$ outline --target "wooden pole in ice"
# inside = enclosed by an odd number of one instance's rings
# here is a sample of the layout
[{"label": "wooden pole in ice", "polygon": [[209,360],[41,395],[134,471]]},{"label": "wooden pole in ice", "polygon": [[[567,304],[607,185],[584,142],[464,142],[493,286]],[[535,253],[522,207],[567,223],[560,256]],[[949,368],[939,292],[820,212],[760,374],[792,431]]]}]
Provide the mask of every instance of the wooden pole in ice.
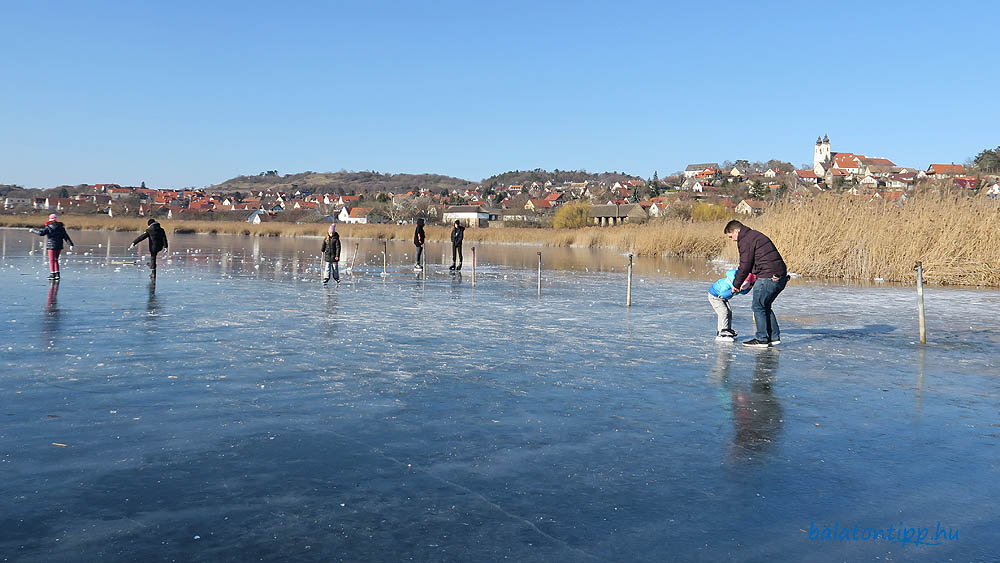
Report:
[{"label": "wooden pole in ice", "polygon": [[387,241],[383,241],[384,248],[383,253],[383,276],[387,276]]},{"label": "wooden pole in ice", "polygon": [[541,280],[542,258],[542,253],[537,251],[538,260],[538,264],[537,289],[537,293],[540,297],[541,289]]},{"label": "wooden pole in ice", "polygon": [[626,306],[631,307],[632,298],[633,256],[631,253],[628,258],[629,258],[627,274],[627,285]]},{"label": "wooden pole in ice", "polygon": [[353,275],[353,268],[355,264],[355,260],[357,255],[360,243],[356,243],[356,248],[353,256],[351,262],[350,269]]},{"label": "wooden pole in ice", "polygon": [[924,309],[922,271],[922,262],[917,262],[915,266],[917,274],[918,320],[920,341],[922,344],[926,343],[925,316]]},{"label": "wooden pole in ice", "polygon": [[474,246],[471,248],[472,256],[472,287],[475,287],[476,283],[476,249]]}]

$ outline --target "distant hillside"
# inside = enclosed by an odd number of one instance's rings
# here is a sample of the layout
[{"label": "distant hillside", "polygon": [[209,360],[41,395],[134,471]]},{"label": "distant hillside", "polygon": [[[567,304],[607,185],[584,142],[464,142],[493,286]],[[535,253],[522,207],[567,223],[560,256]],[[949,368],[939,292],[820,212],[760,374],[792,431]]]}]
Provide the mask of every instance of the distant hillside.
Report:
[{"label": "distant hillside", "polygon": [[276,171],[270,171],[254,176],[239,176],[205,189],[208,191],[231,192],[259,191],[268,189],[293,192],[297,190],[308,191],[312,193],[361,194],[372,194],[380,192],[404,192],[422,189],[427,189],[439,194],[442,190],[464,189],[475,187],[477,183],[458,178],[432,174],[383,174],[375,172],[332,172],[320,173],[308,171],[303,173],[279,175]]},{"label": "distant hillside", "polygon": [[538,182],[543,184],[550,179],[554,184],[560,185],[566,182],[581,182],[586,180],[591,182],[613,184],[618,181],[627,180],[642,180],[642,178],[623,173],[615,172],[590,173],[583,170],[572,171],[562,170],[547,171],[540,168],[528,171],[510,171],[487,178],[481,182],[484,187],[495,187],[513,185],[523,185]]}]

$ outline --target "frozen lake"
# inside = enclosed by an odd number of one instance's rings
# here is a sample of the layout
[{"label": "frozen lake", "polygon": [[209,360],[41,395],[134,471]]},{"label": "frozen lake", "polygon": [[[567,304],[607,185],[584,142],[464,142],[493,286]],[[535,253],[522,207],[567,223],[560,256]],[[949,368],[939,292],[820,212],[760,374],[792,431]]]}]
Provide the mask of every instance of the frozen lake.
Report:
[{"label": "frozen lake", "polygon": [[[71,231],[78,251],[63,258],[63,282],[50,287],[37,236],[2,228],[0,396],[0,561],[836,561],[995,561],[1000,549],[1000,376],[1000,291],[927,288],[928,346],[919,346],[913,287],[865,287],[794,279],[775,304],[784,343],[764,352],[714,342],[715,318],[705,294],[722,265],[638,260],[631,311],[625,309],[624,257],[608,253],[547,249],[541,296],[536,295],[535,247],[482,247],[474,289],[468,249],[461,277],[434,263],[424,280],[401,265],[412,258],[412,245],[391,245],[388,277],[376,241],[363,241],[356,269],[339,287],[319,284],[318,241],[175,235],[154,286],[143,267],[121,264],[130,235]],[[891,531],[929,529],[922,542],[861,539],[866,529]],[[749,298],[733,299],[735,329],[752,338]],[[858,539],[836,539],[843,529],[858,526]],[[355,241],[344,240],[344,261],[350,261]],[[440,262],[445,246],[433,246],[430,261]]]}]

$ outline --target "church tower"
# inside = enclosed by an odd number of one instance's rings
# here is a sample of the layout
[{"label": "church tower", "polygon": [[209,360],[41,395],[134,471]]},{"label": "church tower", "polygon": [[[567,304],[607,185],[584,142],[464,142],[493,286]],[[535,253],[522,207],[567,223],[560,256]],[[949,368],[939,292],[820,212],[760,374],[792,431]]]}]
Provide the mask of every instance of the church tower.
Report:
[{"label": "church tower", "polygon": [[829,136],[825,136],[822,138],[818,137],[814,149],[814,162],[813,171],[819,176],[824,176],[832,158]]}]

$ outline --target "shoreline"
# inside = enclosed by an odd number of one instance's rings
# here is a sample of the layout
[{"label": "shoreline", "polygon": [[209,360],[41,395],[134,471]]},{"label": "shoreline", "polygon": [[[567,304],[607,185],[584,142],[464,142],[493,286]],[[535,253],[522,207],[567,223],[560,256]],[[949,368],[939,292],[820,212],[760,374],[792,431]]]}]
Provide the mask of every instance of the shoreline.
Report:
[{"label": "shoreline", "polygon": [[[774,241],[790,271],[811,279],[916,284],[915,263],[922,262],[924,285],[987,288],[1000,288],[1000,237],[993,226],[1000,223],[1000,202],[985,198],[960,198],[948,196],[913,197],[905,205],[830,197],[780,203],[761,216],[738,217],[749,228],[761,231]],[[738,261],[737,247],[722,234],[727,219],[700,222],[676,218],[657,218],[641,223],[604,227],[591,226],[573,229],[511,227],[466,229],[465,245],[485,244],[604,250],[647,257]],[[304,224],[273,222],[257,224],[229,221],[160,220],[167,233],[188,234],[224,234],[257,237],[323,237],[329,223]],[[146,227],[146,218],[69,215],[61,217],[68,229],[141,233]],[[366,240],[412,241],[413,224],[336,224],[343,238]],[[43,226],[47,215],[0,215],[0,227],[25,228]],[[425,228],[428,242],[449,243],[451,226],[429,225]]]}]

